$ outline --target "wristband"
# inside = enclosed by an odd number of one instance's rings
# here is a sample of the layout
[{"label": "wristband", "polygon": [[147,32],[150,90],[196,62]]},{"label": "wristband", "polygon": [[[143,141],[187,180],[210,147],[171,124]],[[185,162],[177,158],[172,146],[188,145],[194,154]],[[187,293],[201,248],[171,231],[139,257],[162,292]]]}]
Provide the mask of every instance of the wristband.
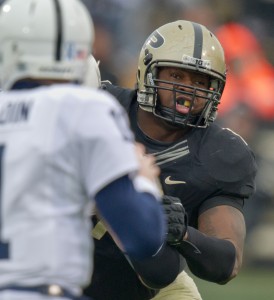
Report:
[{"label": "wristband", "polygon": [[153,182],[147,178],[143,176],[139,175],[135,176],[132,181],[135,189],[139,192],[146,192],[152,194],[160,203],[161,201],[160,192],[159,188],[156,183],[157,182]]}]

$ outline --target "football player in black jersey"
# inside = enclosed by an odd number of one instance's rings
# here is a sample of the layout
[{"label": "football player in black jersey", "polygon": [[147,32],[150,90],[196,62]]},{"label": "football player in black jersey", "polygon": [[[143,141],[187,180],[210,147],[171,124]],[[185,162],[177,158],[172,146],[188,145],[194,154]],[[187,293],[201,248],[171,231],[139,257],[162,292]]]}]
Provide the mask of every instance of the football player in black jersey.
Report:
[{"label": "football player in black jersey", "polygon": [[[91,285],[85,290],[97,300],[113,299],[117,300],[174,299],[202,299],[196,287],[184,271],[185,261],[193,274],[205,280],[221,284],[226,283],[236,276],[241,268],[245,235],[245,223],[242,211],[245,200],[249,199],[255,191],[254,180],[257,169],[253,153],[241,137],[228,129],[222,128],[214,123],[226,79],[226,68],[222,46],[214,35],[202,25],[182,20],[163,25],[150,35],[141,49],[137,74],[137,87],[133,90],[124,89],[105,82],[102,87],[116,96],[128,113],[137,140],[145,145],[148,153],[154,155],[161,170],[160,181],[162,185],[164,203],[169,219],[170,230],[168,234],[167,243],[153,259],[143,264],[129,261],[118,249],[106,232],[95,235],[95,268]],[[187,218],[181,219],[172,215],[181,202],[185,210]],[[95,229],[99,227],[98,219],[94,216]]]}]

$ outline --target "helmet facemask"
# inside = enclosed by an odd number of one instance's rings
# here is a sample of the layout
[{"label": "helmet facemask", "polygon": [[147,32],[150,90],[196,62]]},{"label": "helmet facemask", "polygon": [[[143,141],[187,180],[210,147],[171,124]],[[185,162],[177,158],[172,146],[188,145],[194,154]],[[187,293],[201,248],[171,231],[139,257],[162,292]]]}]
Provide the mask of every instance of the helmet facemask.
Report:
[{"label": "helmet facemask", "polygon": [[[221,92],[222,87],[221,82],[215,79],[210,80],[210,87],[207,89],[199,88],[188,85],[175,82],[158,79],[159,67],[155,66],[161,62],[154,62],[147,66],[146,79],[144,83],[145,91],[141,96],[149,99],[148,103],[152,103],[151,107],[151,111],[154,115],[167,121],[174,125],[178,125],[182,128],[187,126],[192,127],[204,128],[208,126],[210,122],[214,121],[216,117],[217,107],[220,102]],[[159,94],[159,90],[167,90],[172,92],[173,96],[173,107],[169,107],[162,105]],[[191,113],[196,99],[203,99],[205,103],[203,109],[198,113]],[[184,114],[177,112],[176,108],[176,104],[180,104],[188,107],[189,111],[188,113]],[[220,88],[217,88],[219,84]],[[148,110],[148,108],[144,110]]]}]

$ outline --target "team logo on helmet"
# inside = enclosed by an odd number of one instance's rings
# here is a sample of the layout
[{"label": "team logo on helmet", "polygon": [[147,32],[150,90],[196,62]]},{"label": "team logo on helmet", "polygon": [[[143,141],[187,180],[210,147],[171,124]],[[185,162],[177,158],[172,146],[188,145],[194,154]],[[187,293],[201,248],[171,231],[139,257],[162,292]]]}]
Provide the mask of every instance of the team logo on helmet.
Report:
[{"label": "team logo on helmet", "polygon": [[145,48],[149,45],[153,48],[158,48],[164,44],[164,37],[157,31],[156,31],[152,33],[148,38],[144,44],[143,48]]}]

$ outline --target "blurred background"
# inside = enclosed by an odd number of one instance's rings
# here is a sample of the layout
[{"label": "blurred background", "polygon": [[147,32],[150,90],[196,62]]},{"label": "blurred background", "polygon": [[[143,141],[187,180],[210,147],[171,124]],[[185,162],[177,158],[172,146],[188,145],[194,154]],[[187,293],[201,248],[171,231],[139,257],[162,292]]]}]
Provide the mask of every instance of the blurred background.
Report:
[{"label": "blurred background", "polygon": [[99,61],[103,80],[109,80],[113,83],[130,88],[134,88],[139,53],[143,44],[148,36],[158,27],[166,23],[180,19],[184,19],[200,23],[208,27],[220,39],[225,51],[228,71],[226,87],[222,98],[217,120],[222,126],[230,128],[242,136],[254,151],[258,161],[259,169],[257,177],[257,190],[253,198],[245,203],[245,213],[247,227],[247,236],[243,270],[237,278],[225,286],[220,286],[196,279],[204,300],[216,299],[263,300],[274,299],[274,0],[122,0],[82,0],[89,10],[93,18],[95,26],[95,33],[94,56]]},{"label": "blurred background", "polygon": [[241,135],[253,150],[257,158],[259,169],[257,177],[257,190],[253,198],[245,203],[245,208],[244,212],[247,225],[247,236],[243,270],[237,278],[225,286],[220,286],[196,279],[204,300],[216,299],[263,300],[274,299],[274,0],[126,0],[82,0],[90,10],[95,26],[95,33],[94,56],[99,62],[103,80],[109,80],[113,83],[124,87],[133,88],[135,84],[137,65],[140,50],[147,37],[157,28],[166,23],[181,19],[185,19],[203,24],[216,34],[224,47],[228,71],[226,88],[222,98],[217,120],[223,127],[227,127]]}]

